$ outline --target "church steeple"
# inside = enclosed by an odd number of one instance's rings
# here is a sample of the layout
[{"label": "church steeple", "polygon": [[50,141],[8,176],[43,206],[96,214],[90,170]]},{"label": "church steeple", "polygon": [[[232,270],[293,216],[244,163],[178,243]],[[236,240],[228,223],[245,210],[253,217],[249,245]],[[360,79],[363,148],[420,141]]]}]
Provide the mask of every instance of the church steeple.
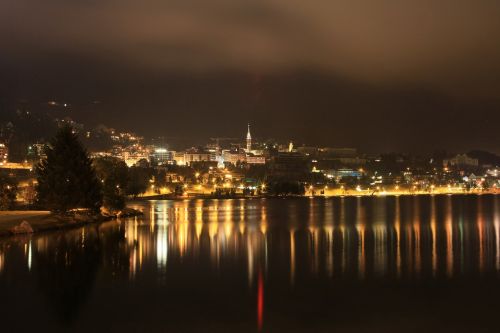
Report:
[{"label": "church steeple", "polygon": [[252,146],[252,140],[250,130],[250,122],[248,125],[248,129],[246,139],[246,148],[247,152],[251,150]]}]

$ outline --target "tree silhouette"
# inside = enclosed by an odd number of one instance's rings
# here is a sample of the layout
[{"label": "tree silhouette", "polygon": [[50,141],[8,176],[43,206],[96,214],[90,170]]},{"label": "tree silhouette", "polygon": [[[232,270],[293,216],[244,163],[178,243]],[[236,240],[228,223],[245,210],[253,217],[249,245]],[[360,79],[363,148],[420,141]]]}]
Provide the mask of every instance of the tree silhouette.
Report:
[{"label": "tree silhouette", "polygon": [[17,183],[11,178],[5,175],[0,174],[0,210],[9,210],[13,208],[15,203],[16,196],[17,190]]},{"label": "tree silhouette", "polygon": [[127,194],[136,197],[141,194],[145,192],[148,188],[149,183],[150,175],[149,169],[140,167],[131,167],[129,170],[129,180],[127,186]]},{"label": "tree silhouette", "polygon": [[96,173],[102,184],[103,192],[103,206],[111,210],[122,210],[125,206],[125,196],[129,177],[128,172],[128,168],[124,161],[114,157],[102,157],[94,160],[93,163]]},{"label": "tree silhouette", "polygon": [[80,208],[88,208],[97,213],[102,205],[101,185],[92,166],[92,161],[89,157],[87,152],[77,138],[71,127],[67,126],[60,129],[47,148],[45,152],[47,157],[36,166],[36,171],[38,183],[37,187],[38,199],[42,206],[56,213],[64,213],[71,209]]}]

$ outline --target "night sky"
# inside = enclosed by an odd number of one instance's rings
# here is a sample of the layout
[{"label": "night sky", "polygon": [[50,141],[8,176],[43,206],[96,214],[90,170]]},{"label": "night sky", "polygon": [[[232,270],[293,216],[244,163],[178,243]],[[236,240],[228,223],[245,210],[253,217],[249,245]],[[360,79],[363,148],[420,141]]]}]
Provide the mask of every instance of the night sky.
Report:
[{"label": "night sky", "polygon": [[69,114],[76,119],[92,124],[104,123],[109,126],[135,131],[144,135],[190,140],[195,144],[213,136],[225,137],[244,136],[247,122],[252,122],[254,136],[298,141],[310,144],[357,147],[363,151],[401,151],[420,152],[446,149],[459,152],[478,147],[500,153],[500,1],[496,0],[323,0],[0,0],[0,102],[10,105],[25,99],[35,104],[55,100],[72,104]]}]

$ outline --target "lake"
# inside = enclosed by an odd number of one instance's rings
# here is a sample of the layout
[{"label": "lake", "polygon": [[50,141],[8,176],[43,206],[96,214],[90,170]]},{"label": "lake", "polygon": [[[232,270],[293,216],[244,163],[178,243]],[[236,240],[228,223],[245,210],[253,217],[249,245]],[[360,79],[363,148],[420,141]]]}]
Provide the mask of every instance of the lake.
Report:
[{"label": "lake", "polygon": [[2,331],[121,332],[477,332],[498,332],[497,316],[500,310],[500,197],[493,195],[370,197],[164,201],[135,202],[130,205],[144,211],[144,217],[119,220],[77,229],[0,239],[0,307]]}]

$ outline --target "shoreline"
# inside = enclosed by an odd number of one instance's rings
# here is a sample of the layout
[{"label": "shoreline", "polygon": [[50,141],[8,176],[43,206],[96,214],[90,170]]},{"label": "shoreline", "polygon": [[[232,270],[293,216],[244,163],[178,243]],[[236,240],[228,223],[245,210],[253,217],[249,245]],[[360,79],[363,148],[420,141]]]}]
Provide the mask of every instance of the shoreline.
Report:
[{"label": "shoreline", "polygon": [[122,218],[144,215],[141,211],[128,208],[122,214],[112,215],[101,214],[97,215],[91,215],[77,214],[64,216],[51,213],[47,211],[12,211],[0,212],[0,238],[21,235],[35,234],[44,232],[77,228],[92,224],[98,224]]},{"label": "shoreline", "polygon": [[321,195],[260,195],[249,196],[239,195],[227,196],[201,195],[175,196],[168,194],[130,198],[126,200],[129,202],[164,200],[176,201],[205,200],[214,200],[257,199],[272,199],[276,198],[285,199],[303,198],[314,199],[318,198],[319,199],[342,198],[349,197],[368,197],[372,198],[381,197],[419,196],[439,196],[462,195],[475,195],[479,196],[484,195],[500,195],[498,191],[494,192],[488,191],[490,192],[441,192],[437,193],[421,192],[407,193],[409,192],[397,192],[373,193],[349,193],[343,194]]}]

